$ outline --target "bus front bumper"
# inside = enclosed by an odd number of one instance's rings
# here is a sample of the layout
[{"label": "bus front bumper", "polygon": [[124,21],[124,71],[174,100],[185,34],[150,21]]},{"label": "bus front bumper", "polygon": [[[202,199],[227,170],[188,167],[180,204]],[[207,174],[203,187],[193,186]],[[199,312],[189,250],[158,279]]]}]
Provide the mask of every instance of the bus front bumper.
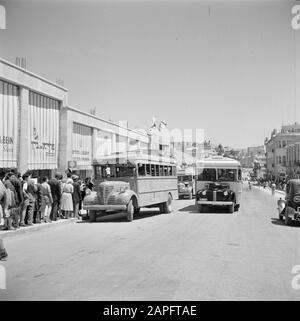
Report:
[{"label": "bus front bumper", "polygon": [[212,201],[200,200],[196,202],[198,203],[197,204],[201,205],[205,205],[220,206],[229,206],[234,204],[234,202],[230,201]]},{"label": "bus front bumper", "polygon": [[126,207],[128,206],[121,204],[117,205],[83,205],[82,208],[84,210],[104,211],[107,210],[116,210],[114,211],[120,210],[124,211],[128,208]]}]

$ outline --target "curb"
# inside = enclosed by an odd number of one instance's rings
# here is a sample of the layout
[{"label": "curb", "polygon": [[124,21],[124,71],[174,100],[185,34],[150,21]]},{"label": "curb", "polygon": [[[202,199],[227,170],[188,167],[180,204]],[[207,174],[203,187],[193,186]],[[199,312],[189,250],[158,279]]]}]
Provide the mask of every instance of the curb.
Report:
[{"label": "curb", "polygon": [[[271,188],[269,187],[264,188],[266,189],[261,188],[257,187],[259,186],[253,186],[259,190],[268,190],[271,194]],[[279,190],[275,190],[275,194],[276,193],[280,194],[284,196],[287,194],[283,191]]]},{"label": "curb", "polygon": [[56,221],[54,221],[51,223],[46,223],[36,224],[32,226],[22,227],[20,229],[14,230],[4,231],[0,231],[0,239],[4,239],[5,238],[27,233],[34,232],[44,229],[73,223],[74,224],[79,220],[75,218],[71,218],[69,219],[64,219]]}]

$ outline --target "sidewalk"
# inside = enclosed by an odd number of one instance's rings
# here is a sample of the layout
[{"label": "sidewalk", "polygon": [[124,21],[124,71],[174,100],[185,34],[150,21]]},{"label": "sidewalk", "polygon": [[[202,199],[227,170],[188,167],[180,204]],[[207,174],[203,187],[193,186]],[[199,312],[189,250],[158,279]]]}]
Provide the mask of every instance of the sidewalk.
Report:
[{"label": "sidewalk", "polygon": [[[265,188],[254,185],[251,186],[259,190],[263,191],[268,194],[271,195],[272,195],[271,189],[272,188],[268,187]],[[287,194],[283,191],[279,190],[275,190],[275,197],[276,195],[279,199],[280,198],[284,199],[286,195]]]},{"label": "sidewalk", "polygon": [[15,230],[0,230],[0,238],[2,239],[13,236],[30,232],[38,231],[44,229],[62,225],[69,224],[73,223],[74,224],[79,220],[75,218],[71,218],[69,219],[61,219],[56,221],[52,221],[52,223],[45,223],[35,224],[32,226],[20,227],[19,229]]}]

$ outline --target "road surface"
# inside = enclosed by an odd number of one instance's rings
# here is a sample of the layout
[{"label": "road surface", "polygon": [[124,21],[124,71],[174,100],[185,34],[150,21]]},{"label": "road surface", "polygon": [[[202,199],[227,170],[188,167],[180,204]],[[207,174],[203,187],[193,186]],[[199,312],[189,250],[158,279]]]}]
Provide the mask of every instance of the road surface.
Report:
[{"label": "road surface", "polygon": [[250,191],[245,187],[243,194],[242,206],[238,213],[230,214],[220,211],[200,214],[195,211],[194,200],[175,200],[173,206],[173,213],[159,215],[155,209],[142,211],[139,218],[130,223],[120,220],[92,223],[85,222],[63,225],[17,235],[5,239],[5,244],[9,254],[9,260],[1,263],[6,269],[7,279],[6,290],[0,290],[0,300],[239,300],[300,300],[300,291],[292,288],[291,283],[294,276],[291,272],[294,265],[300,265],[300,223],[288,228],[277,219],[276,198],[265,191],[254,188]]}]

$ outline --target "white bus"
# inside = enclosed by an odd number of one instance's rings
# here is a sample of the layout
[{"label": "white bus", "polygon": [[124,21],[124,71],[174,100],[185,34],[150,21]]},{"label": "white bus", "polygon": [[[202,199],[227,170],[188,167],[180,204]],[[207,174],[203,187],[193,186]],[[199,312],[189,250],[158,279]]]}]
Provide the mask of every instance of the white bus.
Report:
[{"label": "white bus", "polygon": [[128,221],[132,221],[134,214],[138,214],[141,207],[159,207],[161,213],[170,213],[172,210],[172,200],[178,198],[176,165],[169,159],[164,159],[157,157],[145,155],[131,155],[127,161],[125,155],[123,160],[121,155],[110,157],[105,157],[102,162],[94,163],[94,175],[95,191],[84,199],[83,204],[83,209],[88,210],[90,221],[95,221],[97,216],[103,216],[107,215],[112,211],[123,211]]},{"label": "white bus", "polygon": [[230,213],[238,210],[240,206],[243,185],[242,178],[242,169],[241,165],[237,160],[220,156],[214,156],[197,162],[196,171],[196,196],[195,201],[199,211],[200,212],[204,211],[207,206],[222,206],[227,207]]}]

